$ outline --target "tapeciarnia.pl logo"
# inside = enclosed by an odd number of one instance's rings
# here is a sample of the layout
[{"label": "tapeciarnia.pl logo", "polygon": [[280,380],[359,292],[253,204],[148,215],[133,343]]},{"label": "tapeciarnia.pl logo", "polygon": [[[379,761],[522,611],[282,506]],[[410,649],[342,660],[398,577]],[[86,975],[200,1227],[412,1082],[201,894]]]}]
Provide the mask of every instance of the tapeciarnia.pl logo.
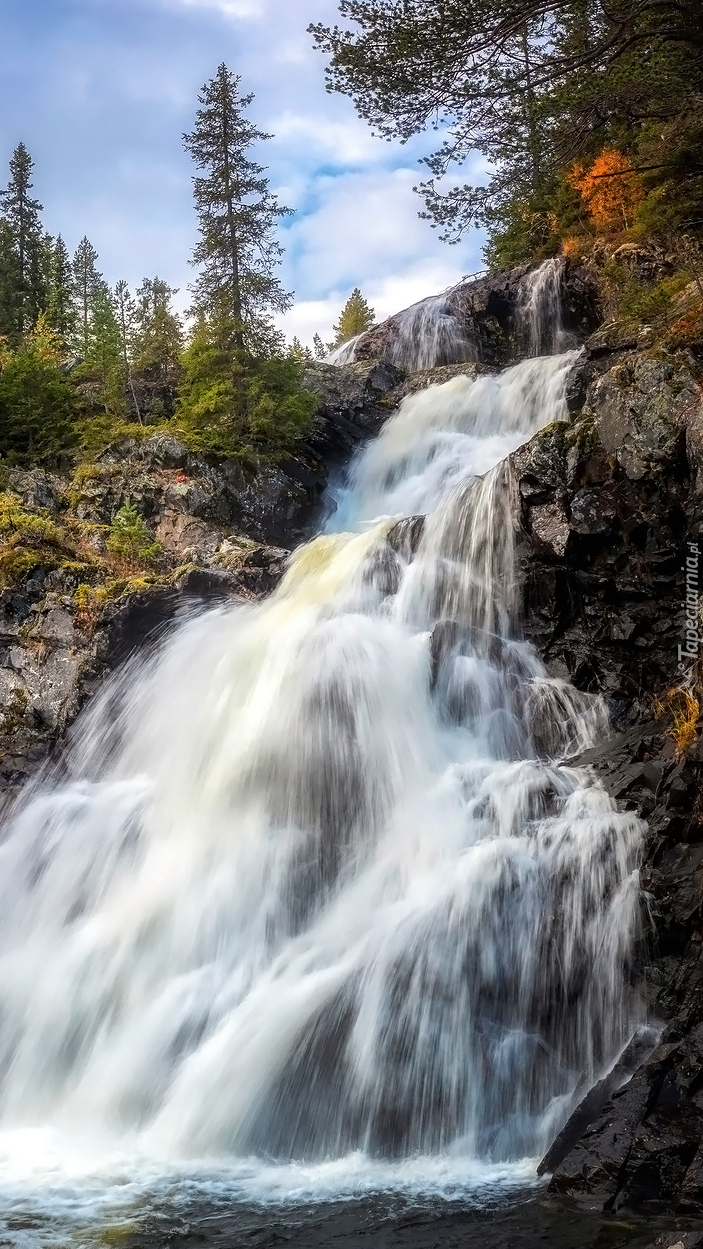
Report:
[{"label": "tapeciarnia.pl logo", "polygon": [[699,655],[701,644],[701,624],[699,610],[699,543],[688,542],[687,547],[687,555],[682,570],[685,574],[685,599],[682,605],[684,612],[684,642],[678,646],[678,670],[687,673],[690,681],[694,681],[693,666]]}]

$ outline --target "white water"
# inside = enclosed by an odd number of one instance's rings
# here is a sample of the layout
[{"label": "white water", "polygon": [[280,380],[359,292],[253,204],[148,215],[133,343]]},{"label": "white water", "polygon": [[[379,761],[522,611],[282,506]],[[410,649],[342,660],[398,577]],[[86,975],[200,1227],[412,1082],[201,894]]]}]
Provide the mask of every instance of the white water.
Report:
[{"label": "white water", "polygon": [[517,311],[518,338],[522,339],[526,355],[536,357],[563,351],[568,344],[568,336],[564,330],[563,317],[563,288],[565,263],[563,258],[553,258],[543,262],[522,279]]},{"label": "white water", "polygon": [[[392,329],[387,350],[383,352],[385,358],[399,367],[411,372],[432,368],[438,365],[476,360],[476,346],[467,339],[457,319],[447,308],[447,294],[426,298],[390,318]],[[338,347],[327,358],[326,363],[341,366],[351,363],[356,359],[357,350],[369,332],[364,332]]]},{"label": "white water", "polygon": [[[282,586],[266,603],[210,613],[181,628],[154,661],[128,672],[84,721],[75,744],[75,780],[28,797],[0,848],[0,1201],[64,1210],[73,1221],[97,1216],[124,1184],[131,1195],[186,1174],[204,1186],[230,1184],[232,1194],[295,1196],[403,1185],[449,1187],[522,1180],[567,1114],[576,1085],[597,1078],[627,1042],[637,1018],[624,981],[637,910],[638,821],[615,811],[602,789],[567,759],[606,731],[601,705],[546,675],[533,649],[516,636],[513,514],[510,475],[500,460],[538,427],[563,416],[563,392],[571,357],[528,361],[497,378],[459,379],[409,399],[356,466],[345,521],[360,532],[322,536],[296,553]],[[415,557],[388,517],[429,514]]]}]

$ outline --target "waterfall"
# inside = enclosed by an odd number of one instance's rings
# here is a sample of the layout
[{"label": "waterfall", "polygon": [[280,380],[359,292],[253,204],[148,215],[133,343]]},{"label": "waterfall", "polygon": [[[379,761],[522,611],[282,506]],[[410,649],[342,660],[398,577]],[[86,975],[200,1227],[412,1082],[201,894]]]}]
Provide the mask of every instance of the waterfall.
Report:
[{"label": "waterfall", "polygon": [[[447,298],[451,291],[444,295],[429,297],[394,315],[387,324],[389,332],[387,345],[383,350],[383,356],[397,366],[411,372],[429,369],[439,365],[476,361],[476,346],[468,340],[457,318],[447,308]],[[328,355],[326,363],[340,366],[356,360],[358,348],[367,337],[369,330],[344,344]]]},{"label": "waterfall", "polygon": [[396,315],[394,322],[396,331],[389,349],[388,358],[397,366],[412,372],[433,368],[439,365],[465,362],[477,360],[475,345],[468,341],[456,317],[448,310],[445,295],[425,299]]},{"label": "waterfall", "polygon": [[331,365],[335,365],[339,367],[354,362],[356,355],[356,348],[365,335],[362,333],[353,337],[332,350],[326,357],[324,362]]},{"label": "waterfall", "polygon": [[540,1155],[569,1111],[576,1090],[600,1076],[627,1042],[638,1017],[627,986],[627,964],[637,920],[640,823],[614,806],[574,754],[604,735],[608,720],[600,701],[548,676],[535,651],[518,633],[513,489],[505,455],[542,425],[562,418],[571,356],[528,361],[495,378],[458,379],[409,398],[355,465],[341,513],[350,531],[321,535],[295,553],[281,586],[265,603],[214,610],[181,626],[156,655],[119,676],[77,727],[69,780],[53,786],[46,777],[22,802],[0,845],[0,1152],[12,1157],[14,1133],[47,1128],[62,1139],[118,1140],[137,1159],[247,1159],[250,1175],[275,1160],[309,1166],[362,1156],[383,1175],[384,1160],[445,1157],[505,1166]]},{"label": "waterfall", "polygon": [[[387,332],[377,345],[383,357],[404,370],[414,372],[448,364],[478,361],[477,344],[468,337],[456,316],[449,310],[448,301],[454,292],[461,289],[462,283],[441,295],[427,298],[396,314],[384,323]],[[565,263],[562,257],[545,261],[524,275],[520,282],[515,303],[515,322],[516,338],[522,354],[532,358],[564,352],[574,341],[564,327],[564,285]],[[355,361],[359,347],[366,341],[369,333],[378,333],[379,326],[362,333],[333,351],[327,358],[326,363],[341,366]]]},{"label": "waterfall", "polygon": [[518,335],[528,356],[534,357],[563,351],[568,342],[563,322],[563,288],[565,265],[563,258],[553,258],[545,261],[525,275],[521,281],[517,306],[517,319]]}]

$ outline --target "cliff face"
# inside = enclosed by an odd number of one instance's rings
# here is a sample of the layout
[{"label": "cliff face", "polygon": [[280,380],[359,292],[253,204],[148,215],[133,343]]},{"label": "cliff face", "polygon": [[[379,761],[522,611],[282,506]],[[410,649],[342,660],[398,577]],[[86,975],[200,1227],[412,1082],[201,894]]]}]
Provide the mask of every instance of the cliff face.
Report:
[{"label": "cliff face", "polygon": [[648,823],[643,869],[643,938],[634,972],[651,1018],[663,1029],[655,1051],[589,1096],[544,1162],[554,1191],[586,1197],[603,1208],[662,1207],[703,1214],[703,746],[697,725],[698,705],[688,708],[689,724],[682,724],[681,681],[698,682],[697,642],[686,635],[697,612],[686,614],[686,573],[697,569],[702,524],[701,393],[695,361],[653,350],[597,350],[585,353],[572,381],[572,424],[549,427],[511,457],[519,495],[525,628],[555,675],[565,676],[582,689],[602,691],[610,705],[614,735],[580,761],[592,766],[617,803],[637,811]]}]

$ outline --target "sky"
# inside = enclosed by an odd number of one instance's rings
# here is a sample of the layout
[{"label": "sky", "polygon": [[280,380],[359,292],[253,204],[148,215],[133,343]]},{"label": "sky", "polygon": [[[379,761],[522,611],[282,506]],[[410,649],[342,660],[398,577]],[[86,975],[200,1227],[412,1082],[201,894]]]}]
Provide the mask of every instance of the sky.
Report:
[{"label": "sky", "polygon": [[198,229],[192,205],[190,160],[182,146],[181,134],[192,128],[199,90],[223,60],[257,96],[249,112],[256,124],[274,135],[256,155],[268,168],[272,188],[295,212],[280,228],[286,254],[280,276],[296,303],[282,323],[287,335],[310,343],[318,331],[326,341],[350,291],[358,285],[381,318],[482,268],[481,238],[476,234],[454,247],[442,243],[429,224],[417,217],[422,204],[411,188],[424,176],[418,161],[438,137],[432,133],[405,146],[374,138],[347,98],[325,93],[323,59],[305,30],[310,21],[338,19],[336,0],[0,0],[0,165],[4,169],[17,142],[25,142],[35,162],[35,192],[44,206],[44,225],[53,234],[61,233],[72,251],[85,233],[99,252],[99,266],[111,284],[123,277],[136,287],[143,276],[161,276],[180,289],[176,304],[185,309],[193,271],[188,262]]}]

